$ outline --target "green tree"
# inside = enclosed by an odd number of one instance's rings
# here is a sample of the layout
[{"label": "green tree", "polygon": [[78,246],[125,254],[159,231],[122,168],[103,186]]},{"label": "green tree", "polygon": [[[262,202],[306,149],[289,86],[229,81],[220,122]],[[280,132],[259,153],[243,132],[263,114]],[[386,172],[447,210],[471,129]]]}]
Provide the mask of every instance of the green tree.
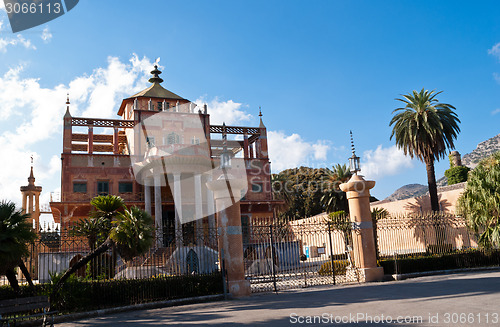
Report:
[{"label": "green tree", "polygon": [[277,194],[278,190],[274,190],[276,197],[281,196],[283,199],[286,195],[286,206],[282,208],[278,213],[278,218],[282,220],[294,220],[308,217],[316,215],[325,211],[320,199],[328,188],[325,181],[328,174],[328,169],[324,168],[317,168],[301,167],[299,168],[287,169],[279,173],[274,179],[280,181],[284,187],[285,193],[281,194]]},{"label": "green tree", "polygon": [[36,239],[37,236],[29,222],[30,215],[22,213],[22,210],[16,210],[15,204],[9,201],[1,201],[0,206],[0,274],[5,274],[12,288],[18,293],[19,287],[14,269],[18,265],[32,288],[33,286],[30,275],[23,262],[22,258],[29,255],[29,251],[28,244]]},{"label": "green tree", "polygon": [[[91,201],[94,207],[98,208],[99,204],[115,202],[115,205],[105,205],[108,210],[103,212],[110,212],[112,208],[117,208],[113,214],[108,216],[113,217],[112,226],[106,240],[94,250],[80,260],[66,271],[56,285],[51,297],[55,297],[66,280],[79,269],[83,267],[89,262],[100,255],[111,249],[112,250],[116,249],[124,261],[128,262],[136,256],[143,254],[150,248],[153,242],[153,219],[148,213],[136,207],[129,209],[124,206],[117,206],[121,199],[106,199],[97,199],[105,196],[98,196]],[[117,211],[119,207],[124,207],[123,212]]]},{"label": "green tree", "polygon": [[479,244],[485,248],[500,247],[500,152],[499,152],[483,160],[479,164],[469,175],[466,188],[458,201],[458,213],[464,216],[467,221],[468,225],[479,237]]},{"label": "green tree", "polygon": [[441,92],[430,91],[422,89],[420,92],[414,91],[395,100],[405,103],[404,107],[398,108],[393,111],[394,115],[390,122],[390,126],[394,125],[390,138],[395,138],[397,147],[403,150],[405,154],[413,158],[415,157],[425,163],[427,172],[428,185],[431,203],[431,209],[434,211],[439,211],[439,206],[434,166],[434,161],[438,160],[444,157],[448,149],[454,149],[454,141],[460,131],[458,124],[460,121],[454,111],[456,108],[449,104],[439,102],[436,98]]},{"label": "green tree", "polygon": [[466,182],[468,177],[468,173],[471,169],[465,166],[455,166],[457,167],[452,167],[445,171],[445,173],[444,173],[448,180],[447,184],[449,185],[453,185],[459,183]]}]

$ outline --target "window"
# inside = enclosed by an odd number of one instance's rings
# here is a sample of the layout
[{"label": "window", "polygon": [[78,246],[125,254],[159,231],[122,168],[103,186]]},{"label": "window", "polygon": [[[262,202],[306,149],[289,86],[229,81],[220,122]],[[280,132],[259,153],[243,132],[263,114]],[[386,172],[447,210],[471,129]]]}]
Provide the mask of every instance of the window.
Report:
[{"label": "window", "polygon": [[119,182],[119,193],[132,193],[133,191],[133,183],[131,182]]},{"label": "window", "polygon": [[97,184],[97,193],[100,195],[108,195],[109,193],[109,182],[107,181],[98,181]]},{"label": "window", "polygon": [[261,182],[252,182],[252,192],[257,193],[261,193],[263,190],[263,186]]},{"label": "window", "polygon": [[168,102],[166,102],[166,106],[165,110],[169,110],[170,108],[170,103]]},{"label": "window", "polygon": [[200,139],[198,137],[194,136],[193,137],[191,140],[191,144],[194,145],[199,145],[200,143]]},{"label": "window", "polygon": [[152,136],[148,136],[150,137],[146,137],[146,141],[148,148],[151,148],[155,146],[155,138]]},{"label": "window", "polygon": [[74,182],[73,185],[73,192],[76,193],[87,193],[87,183],[85,182]]},{"label": "window", "polygon": [[177,144],[181,143],[178,141],[180,140],[179,135],[175,134],[177,133],[171,132],[173,133],[168,134],[167,139],[167,144]]},{"label": "window", "polygon": [[162,102],[157,102],[157,109],[158,111],[162,111]]}]

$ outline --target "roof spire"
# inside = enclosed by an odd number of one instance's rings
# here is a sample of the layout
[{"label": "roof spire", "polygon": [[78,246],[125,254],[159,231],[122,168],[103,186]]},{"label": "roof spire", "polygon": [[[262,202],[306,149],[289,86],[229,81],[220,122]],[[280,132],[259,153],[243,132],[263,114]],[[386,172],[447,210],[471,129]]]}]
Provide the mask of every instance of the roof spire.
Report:
[{"label": "roof spire", "polygon": [[65,114],[65,118],[66,116],[71,117],[69,110],[70,107],[69,92],[67,94],[67,102],[66,100],[67,109]]},{"label": "roof spire", "polygon": [[31,164],[30,177],[29,175],[28,180],[29,184],[27,185],[32,185],[34,186],[35,179],[33,171],[33,155],[31,155]]},{"label": "roof spire", "polygon": [[154,84],[158,84],[163,82],[163,79],[158,76],[162,73],[159,69],[158,71],[158,65],[154,65],[154,71],[153,69],[150,73],[154,76],[148,80],[149,82]]},{"label": "roof spire", "polygon": [[259,106],[259,112],[260,122],[259,127],[261,128],[265,128],[265,124],[264,126],[262,119],[263,114],[262,116],[261,106]]}]

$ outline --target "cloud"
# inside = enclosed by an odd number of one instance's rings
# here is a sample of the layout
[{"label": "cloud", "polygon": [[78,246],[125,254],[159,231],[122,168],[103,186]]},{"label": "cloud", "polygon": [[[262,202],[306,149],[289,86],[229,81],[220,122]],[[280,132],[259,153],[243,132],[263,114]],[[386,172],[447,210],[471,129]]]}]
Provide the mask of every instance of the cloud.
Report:
[{"label": "cloud", "polygon": [[492,55],[498,59],[499,61],[500,59],[500,42],[496,44],[492,47],[492,48],[488,50],[488,54]]},{"label": "cloud", "polygon": [[364,152],[363,157],[363,161],[361,164],[362,174],[371,179],[379,179],[385,176],[398,174],[404,168],[413,168],[413,162],[410,157],[404,155],[402,150],[398,149],[396,145],[384,149],[381,144],[374,150],[369,150]]},{"label": "cloud", "polygon": [[48,43],[52,38],[52,34],[50,32],[48,27],[45,27],[42,32],[41,39],[46,43]]},{"label": "cloud", "polygon": [[272,164],[272,171],[280,171],[284,169],[298,167],[302,165],[309,165],[309,161],[312,159],[317,160],[325,160],[327,152],[329,148],[325,141],[318,141],[315,143],[304,141],[300,135],[295,133],[287,136],[283,131],[268,131],[268,141],[269,153]]},{"label": "cloud", "polygon": [[17,37],[13,38],[0,38],[0,52],[6,53],[5,52],[7,51],[7,47],[21,45],[28,49],[36,50],[36,46],[31,43],[31,40],[25,38],[20,34],[18,34]]},{"label": "cloud", "polygon": [[211,101],[207,101],[205,97],[201,97],[194,101],[201,107],[205,102],[208,106],[208,112],[210,115],[210,122],[213,124],[221,124],[224,122],[228,125],[238,124],[250,120],[252,116],[243,110],[243,105],[232,100],[224,101],[220,101],[218,97],[213,98]]},{"label": "cloud", "polygon": [[0,174],[0,198],[16,201],[19,205],[20,197],[19,186],[27,184],[31,154],[35,159],[35,176],[38,184],[59,179],[60,168],[59,149],[48,150],[48,154],[40,149],[45,148],[50,149],[55,137],[60,138],[62,120],[65,110],[66,94],[69,90],[71,101],[71,112],[73,116],[89,116],[99,118],[115,118],[120,100],[146,87],[148,73],[153,64],[147,57],[140,59],[135,53],[128,62],[121,62],[117,57],[109,57],[107,66],[95,69],[91,74],[77,77],[67,84],[61,84],[48,88],[42,87],[37,78],[23,77],[26,68],[22,65],[9,69],[0,79],[0,125],[0,144],[2,163]]},{"label": "cloud", "polygon": [[496,114],[500,113],[500,108],[498,108],[494,110],[490,113],[493,115],[497,115]]}]

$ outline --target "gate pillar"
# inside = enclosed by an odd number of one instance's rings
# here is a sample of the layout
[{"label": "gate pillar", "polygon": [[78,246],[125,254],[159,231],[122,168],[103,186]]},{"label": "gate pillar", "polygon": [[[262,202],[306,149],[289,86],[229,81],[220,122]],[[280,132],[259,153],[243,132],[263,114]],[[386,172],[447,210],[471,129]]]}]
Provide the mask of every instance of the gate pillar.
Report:
[{"label": "gate pillar", "polygon": [[365,181],[361,175],[354,174],[349,181],[340,185],[341,190],[347,193],[347,197],[349,206],[350,217],[353,227],[353,245],[354,259],[356,267],[360,273],[359,278],[361,282],[366,282],[382,280],[384,272],[382,267],[377,267],[375,246],[369,198],[370,194],[369,190],[374,187],[375,181]]},{"label": "gate pillar", "polygon": [[229,293],[235,297],[247,296],[251,294],[250,282],[245,279],[243,255],[243,246],[241,222],[240,201],[239,203],[241,191],[247,187],[247,181],[242,179],[231,179],[231,175],[227,175],[228,179],[224,178],[208,182],[207,187],[213,191],[216,205],[217,215],[219,259],[223,256],[224,267],[227,271],[228,289]]}]

